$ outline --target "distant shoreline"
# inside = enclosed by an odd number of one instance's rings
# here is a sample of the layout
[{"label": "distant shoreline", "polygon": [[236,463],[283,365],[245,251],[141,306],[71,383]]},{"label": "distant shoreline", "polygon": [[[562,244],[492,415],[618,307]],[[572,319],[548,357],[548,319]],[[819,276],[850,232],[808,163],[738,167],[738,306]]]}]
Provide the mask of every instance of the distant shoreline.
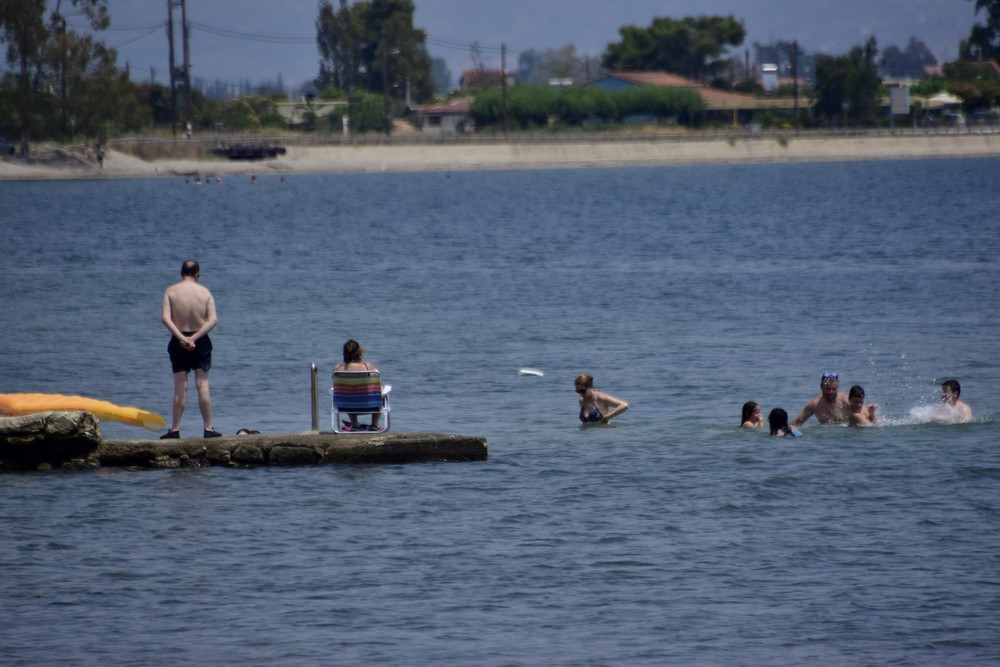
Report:
[{"label": "distant shoreline", "polygon": [[[658,136],[600,139],[581,137],[487,142],[407,141],[365,142],[321,145],[288,145],[286,156],[249,162],[223,159],[206,154],[202,157],[177,157],[166,154],[153,159],[142,159],[116,149],[116,142],[111,142],[101,170],[90,151],[83,147],[37,146],[27,164],[16,157],[0,158],[0,180],[56,180],[60,179],[224,176],[313,173],[360,173],[628,167],[687,165],[993,157],[1000,156],[1000,132],[974,131],[959,133],[914,133],[840,136],[799,134],[723,135],[703,138]],[[188,144],[186,153],[198,154],[198,144]]]}]

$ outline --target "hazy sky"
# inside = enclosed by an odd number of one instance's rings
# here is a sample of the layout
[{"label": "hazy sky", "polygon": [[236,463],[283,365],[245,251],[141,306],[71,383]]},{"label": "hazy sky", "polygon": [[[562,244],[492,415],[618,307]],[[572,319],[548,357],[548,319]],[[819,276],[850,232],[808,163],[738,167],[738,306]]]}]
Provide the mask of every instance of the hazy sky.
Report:
[{"label": "hazy sky", "polygon": [[[629,23],[645,27],[657,16],[682,17],[703,14],[731,14],[744,21],[748,34],[744,48],[774,40],[798,40],[801,48],[818,53],[840,54],[874,34],[881,49],[894,44],[902,48],[912,35],[924,41],[941,62],[955,58],[959,41],[967,36],[975,19],[973,2],[966,0],[702,0],[698,3],[662,0],[415,0],[415,25],[427,32],[430,55],[445,59],[455,82],[461,71],[471,66],[469,45],[477,41],[489,66],[500,67],[500,44],[508,46],[508,68],[516,69],[517,53],[531,49],[542,50],[574,44],[579,55],[597,58],[609,42],[618,40],[618,28]],[[191,45],[192,76],[209,81],[274,81],[280,73],[287,88],[309,81],[318,74],[318,53],[314,42],[319,0],[188,0],[188,19],[192,26]],[[149,79],[151,66],[161,84],[167,82],[166,0],[109,0],[113,28],[103,34],[105,42],[119,51],[119,64],[130,63],[134,80]],[[181,62],[179,34],[176,61]],[[179,26],[179,9],[175,11],[175,25]]]}]

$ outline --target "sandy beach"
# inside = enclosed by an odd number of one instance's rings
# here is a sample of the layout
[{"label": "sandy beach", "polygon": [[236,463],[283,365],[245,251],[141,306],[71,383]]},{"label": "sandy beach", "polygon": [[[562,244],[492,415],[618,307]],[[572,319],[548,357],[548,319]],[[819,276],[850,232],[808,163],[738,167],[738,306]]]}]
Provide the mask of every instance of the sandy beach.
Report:
[{"label": "sandy beach", "polygon": [[916,133],[840,136],[825,134],[714,135],[704,138],[632,137],[621,140],[589,140],[585,138],[478,142],[431,142],[347,143],[332,145],[288,145],[286,155],[257,161],[232,161],[210,154],[211,142],[160,142],[157,157],[142,159],[134,155],[137,142],[110,142],[102,169],[95,161],[92,149],[81,147],[35,146],[27,163],[18,157],[0,157],[0,180],[221,176],[317,173],[404,172],[570,168],[706,164],[916,159],[1000,156],[1000,132],[976,131],[957,133]]}]

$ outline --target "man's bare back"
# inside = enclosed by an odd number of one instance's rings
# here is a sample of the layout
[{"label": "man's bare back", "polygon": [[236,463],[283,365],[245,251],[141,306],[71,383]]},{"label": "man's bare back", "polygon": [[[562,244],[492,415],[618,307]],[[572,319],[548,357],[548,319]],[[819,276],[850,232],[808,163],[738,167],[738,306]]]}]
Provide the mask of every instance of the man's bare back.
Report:
[{"label": "man's bare back", "polygon": [[209,290],[197,283],[194,277],[184,277],[181,281],[167,288],[164,294],[162,309],[162,321],[174,337],[178,339],[185,348],[191,349],[194,341],[205,335],[214,327],[217,320],[214,299]]}]

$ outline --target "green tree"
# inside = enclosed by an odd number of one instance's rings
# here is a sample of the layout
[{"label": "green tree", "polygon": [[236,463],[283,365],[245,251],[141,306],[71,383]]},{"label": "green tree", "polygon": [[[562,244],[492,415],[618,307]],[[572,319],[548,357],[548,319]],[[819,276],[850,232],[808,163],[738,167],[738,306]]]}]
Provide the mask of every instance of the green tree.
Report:
[{"label": "green tree", "polygon": [[[6,61],[13,71],[4,78],[3,85],[12,91],[21,141],[21,155],[27,157],[30,149],[30,142],[36,131],[43,136],[64,132],[95,131],[84,110],[70,114],[70,107],[77,104],[76,96],[86,87],[80,86],[70,95],[70,81],[83,81],[90,73],[87,68],[93,66],[103,74],[107,74],[106,66],[109,53],[113,64],[114,53],[104,50],[98,51],[93,40],[67,34],[62,0],[57,0],[46,22],[46,0],[3,0],[0,4],[0,42],[7,45]],[[66,6],[76,9],[73,14],[85,17],[93,30],[102,30],[110,24],[105,0],[68,0]]]},{"label": "green tree", "polygon": [[332,87],[350,93],[355,92],[362,83],[362,56],[363,30],[360,13],[351,9],[346,0],[340,0],[339,9],[335,11],[329,1],[320,4],[320,13],[316,23],[318,48],[321,55],[320,72],[315,85],[321,89]]},{"label": "green tree", "polygon": [[989,107],[1000,103],[1000,77],[990,68],[980,66],[977,62],[965,61],[957,61],[943,65],[943,71],[947,84],[946,89],[952,94],[961,98],[965,104],[972,107],[982,106]]},{"label": "green tree", "polygon": [[743,24],[731,15],[689,17],[679,20],[664,17],[656,18],[647,29],[632,25],[620,27],[621,41],[609,43],[601,58],[601,66],[610,70],[661,70],[698,80],[709,80],[719,75],[727,66],[726,60],[722,57],[727,47],[736,47],[742,44],[746,34]]},{"label": "green tree", "polygon": [[161,84],[151,83],[141,83],[136,86],[136,93],[140,103],[151,112],[153,125],[164,125],[171,123],[171,105],[169,87]]},{"label": "green tree", "polygon": [[220,113],[220,117],[227,127],[242,130],[254,130],[266,127],[285,128],[286,123],[284,118],[277,109],[276,97],[272,95],[246,95],[229,100],[223,107]]},{"label": "green tree", "polygon": [[95,44],[90,36],[80,37],[74,35],[70,42],[65,62],[67,66],[62,79],[62,93],[57,100],[60,113],[56,126],[66,136],[71,137],[80,135],[97,139],[101,144],[106,141],[110,132],[139,130],[149,123],[149,110],[140,104],[135,86],[130,81],[127,74],[116,67],[116,54],[101,44]]},{"label": "green tree", "polygon": [[431,73],[431,59],[426,48],[426,32],[413,27],[414,5],[413,0],[367,0],[350,5],[344,0],[340,0],[340,8],[335,12],[329,0],[322,0],[317,28],[317,39],[321,56],[320,73],[316,83],[320,90],[332,86],[350,93],[365,91],[378,94],[401,95],[408,82],[413,99],[425,101],[433,98],[435,88]]},{"label": "green tree", "polygon": [[363,93],[350,98],[348,108],[335,110],[326,115],[327,121],[330,129],[335,132],[339,131],[343,126],[343,119],[346,114],[349,120],[348,129],[351,134],[364,134],[384,131],[384,119],[383,115],[384,105],[383,98],[379,95]]},{"label": "green tree", "polygon": [[976,17],[982,12],[985,16],[985,23],[976,21],[971,30],[968,39],[963,41],[960,47],[960,56],[965,59],[984,58],[1000,59],[1000,0],[969,0],[974,2]]},{"label": "green tree", "polygon": [[442,97],[447,96],[451,88],[452,74],[445,61],[440,58],[433,58],[431,70],[432,74],[432,78],[435,88],[436,95]]},{"label": "green tree", "polygon": [[568,79],[579,81],[586,79],[586,63],[578,56],[574,45],[569,44],[558,49],[550,49],[543,51],[538,51],[530,49],[521,53],[518,58],[518,82],[523,84],[540,85],[548,85],[551,79]]},{"label": "green tree", "polygon": [[852,48],[848,54],[841,56],[817,56],[814,113],[833,125],[840,118],[850,119],[856,126],[871,122],[878,111],[881,82],[876,66],[877,48],[875,38],[869,38],[865,45]]},{"label": "green tree", "polygon": [[882,70],[889,76],[898,77],[911,77],[918,78],[924,76],[924,66],[937,65],[937,60],[931,52],[925,43],[915,37],[911,37],[905,49],[901,50],[893,44],[882,51],[882,56],[879,62]]},{"label": "green tree", "polygon": [[[507,112],[509,120],[521,129],[534,129],[546,127],[552,123],[568,126],[578,126],[591,119],[606,123],[620,122],[625,116],[640,114],[654,116],[661,119],[678,118],[690,118],[704,106],[697,92],[685,89],[639,86],[613,93],[597,88],[585,88],[579,87],[559,88],[544,86],[519,85],[509,90],[507,98]],[[477,95],[470,109],[470,115],[478,127],[483,128],[501,126],[504,117],[502,91],[494,88]]]}]

